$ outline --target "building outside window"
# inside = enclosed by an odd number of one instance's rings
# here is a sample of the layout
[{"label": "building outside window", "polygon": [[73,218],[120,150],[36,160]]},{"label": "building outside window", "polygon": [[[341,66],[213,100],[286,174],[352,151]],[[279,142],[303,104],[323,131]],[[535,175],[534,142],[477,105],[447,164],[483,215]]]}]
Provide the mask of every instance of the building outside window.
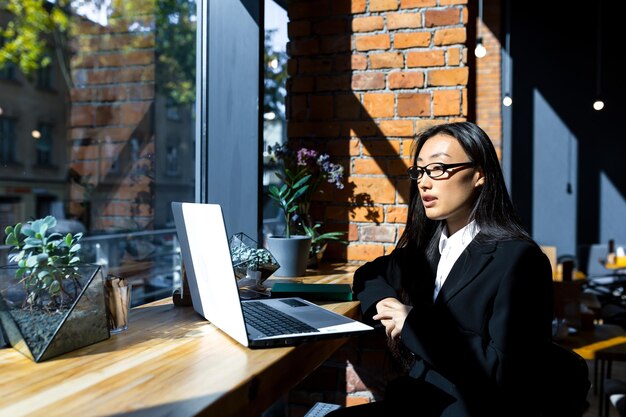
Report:
[{"label": "building outside window", "polygon": [[[1,231],[7,225],[30,220],[52,212],[59,221],[60,232],[84,230],[82,254],[85,262],[100,262],[106,271],[127,276],[133,284],[133,306],[170,295],[180,279],[180,261],[170,211],[170,201],[194,201],[195,171],[196,27],[197,0],[181,0],[166,2],[84,0],[79,2],[67,2],[63,9],[58,2],[45,2],[17,16],[10,13],[9,4],[19,5],[21,0],[0,1],[0,23],[12,21],[16,31],[0,33],[0,56],[10,56],[8,60],[0,60],[0,77],[19,81],[0,85],[0,185]],[[70,23],[61,28],[56,13],[64,15]],[[18,154],[19,170],[6,164],[15,162]],[[169,143],[172,131],[176,132],[176,143]],[[43,18],[45,24],[34,24]],[[176,108],[176,121],[171,115]]]}]

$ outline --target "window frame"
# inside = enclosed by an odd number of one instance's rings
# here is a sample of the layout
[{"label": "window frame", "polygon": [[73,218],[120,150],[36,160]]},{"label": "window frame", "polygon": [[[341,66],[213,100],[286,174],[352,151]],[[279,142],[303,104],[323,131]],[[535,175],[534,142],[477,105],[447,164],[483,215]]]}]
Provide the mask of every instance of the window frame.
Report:
[{"label": "window frame", "polygon": [[242,232],[260,242],[262,219],[260,198],[262,161],[261,144],[262,120],[260,114],[259,103],[262,96],[262,75],[263,14],[264,2],[253,0],[220,1],[198,0],[196,107],[196,202],[221,204],[228,235]]}]

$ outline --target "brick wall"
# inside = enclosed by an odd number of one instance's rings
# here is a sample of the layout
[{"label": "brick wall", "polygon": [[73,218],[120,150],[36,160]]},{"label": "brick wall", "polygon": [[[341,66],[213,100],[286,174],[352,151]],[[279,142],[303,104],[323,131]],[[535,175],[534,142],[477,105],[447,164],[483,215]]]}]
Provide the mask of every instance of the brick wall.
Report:
[{"label": "brick wall", "polygon": [[[329,188],[312,211],[315,220],[324,220],[326,230],[342,230],[348,232],[350,245],[330,247],[326,256],[358,263],[368,261],[393,250],[406,222],[409,184],[406,174],[412,141],[418,131],[435,123],[466,120],[469,107],[476,104],[468,102],[469,71],[467,29],[469,14],[466,0],[318,0],[293,0],[289,3],[288,88],[287,112],[289,141],[310,145],[328,152],[346,168],[348,185],[341,193]],[[288,413],[290,417],[300,417],[317,401],[353,405],[381,398],[386,381],[398,374],[398,367],[387,352],[383,333],[353,339],[332,358],[288,394]],[[499,96],[499,80],[497,92],[490,84],[494,78],[489,75],[478,81],[477,102],[491,106],[494,92]],[[477,117],[485,122],[488,132],[500,141],[499,123],[491,113],[477,111]],[[480,65],[498,65],[492,59],[497,53],[491,53]],[[494,39],[485,34],[488,43]]]},{"label": "brick wall", "polygon": [[152,179],[154,175],[154,134],[151,127],[152,108],[155,95],[155,37],[152,31],[132,31],[128,28],[145,22],[145,28],[153,25],[151,16],[125,16],[115,15],[110,18],[109,25],[104,27],[87,20],[76,21],[73,48],[76,52],[71,61],[71,72],[76,85],[71,89],[70,132],[70,167],[74,172],[74,180],[70,192],[70,209],[73,215],[83,219],[91,231],[112,230],[142,230],[151,227],[153,222]]},{"label": "brick wall", "polygon": [[436,122],[466,120],[468,108],[467,90],[468,80],[466,25],[468,20],[467,0],[317,0],[295,0],[289,2],[288,88],[287,111],[289,140],[327,151],[346,168],[348,186],[340,192],[329,188],[312,211],[314,219],[325,221],[324,229],[346,231],[350,242],[348,246],[330,246],[326,257],[359,262],[367,261],[391,251],[403,230],[406,219],[409,183],[405,173],[410,162],[410,147],[415,133]]}]

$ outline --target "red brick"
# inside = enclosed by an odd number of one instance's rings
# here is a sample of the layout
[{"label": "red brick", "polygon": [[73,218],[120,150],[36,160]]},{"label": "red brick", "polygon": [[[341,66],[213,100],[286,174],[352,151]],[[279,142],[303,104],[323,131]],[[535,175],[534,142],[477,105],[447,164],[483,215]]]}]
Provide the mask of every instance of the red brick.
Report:
[{"label": "red brick", "polygon": [[350,121],[352,122],[347,122],[342,125],[341,135],[345,136],[358,137],[368,137],[373,136],[378,133],[378,128],[375,122],[371,121],[358,122],[356,121]]},{"label": "red brick", "polygon": [[395,197],[396,191],[394,186],[388,178],[366,177],[351,177],[350,180],[355,186],[353,190],[354,195],[361,194],[368,195],[374,203],[383,204],[391,204],[395,202]]},{"label": "red brick", "polygon": [[351,58],[351,69],[358,70],[363,70],[367,68],[367,56],[365,55],[352,55]]},{"label": "red brick", "polygon": [[413,94],[398,94],[398,116],[429,116],[430,112],[431,98],[429,93],[417,93]]},{"label": "red brick", "polygon": [[383,53],[375,53],[369,55],[370,61],[370,66],[372,69],[389,68],[402,68],[404,65],[403,54],[399,52],[385,52]]},{"label": "red brick", "polygon": [[351,82],[351,76],[348,74],[344,75],[332,76],[321,76],[316,78],[316,91],[333,91],[350,90]]},{"label": "red brick", "polygon": [[308,74],[327,73],[331,71],[333,62],[330,58],[300,58],[299,61],[300,74]]},{"label": "red brick", "polygon": [[386,15],[387,23],[387,28],[390,30],[406,28],[418,28],[422,26],[422,21],[420,13],[389,13]]},{"label": "red brick", "polygon": [[467,85],[468,81],[469,72],[467,67],[463,67],[461,68],[448,69],[436,70],[430,70],[428,74],[428,78],[427,82],[429,86],[444,86]]},{"label": "red brick", "polygon": [[401,89],[420,88],[424,86],[424,72],[412,71],[414,72],[395,72],[389,73],[388,78],[388,87],[391,89]]},{"label": "red brick", "polygon": [[356,175],[384,175],[388,164],[387,160],[361,159],[357,159],[354,161],[354,165],[352,173]]},{"label": "red brick", "polygon": [[374,226],[362,226],[360,229],[360,237],[362,242],[384,242],[391,243],[395,242],[396,238],[396,228],[393,226],[379,225]]},{"label": "red brick", "polygon": [[426,10],[424,14],[424,27],[449,26],[458,24],[463,23],[460,21],[461,9],[455,8],[445,8],[447,9],[435,10]]},{"label": "red brick", "polygon": [[431,35],[429,32],[414,32],[410,33],[396,33],[394,36],[394,47],[400,49],[418,47],[426,47],[430,45]]},{"label": "red brick", "polygon": [[376,157],[381,156],[395,156],[399,155],[400,147],[400,140],[391,140],[385,139],[383,140],[368,140],[363,142],[363,154],[368,156],[372,156]]},{"label": "red brick", "polygon": [[[323,20],[314,24],[314,33],[321,35],[334,35],[339,34],[346,33],[349,26],[348,21],[344,18],[335,18],[333,19]],[[348,40],[349,43],[349,37]]]},{"label": "red brick", "polygon": [[378,123],[379,129],[384,136],[405,137],[409,137],[414,135],[413,120],[383,120]]},{"label": "red brick", "polygon": [[[352,222],[357,222],[380,223],[383,221],[383,208],[379,206],[351,206],[349,212],[349,220]],[[361,199],[365,201],[369,201],[369,195],[355,195],[355,199],[358,203],[359,199]]]},{"label": "red brick", "polygon": [[350,244],[347,248],[347,255],[348,259],[353,260],[370,261],[384,254],[384,245],[366,244]]},{"label": "red brick", "polygon": [[307,20],[302,21],[292,21],[288,22],[288,36],[290,40],[295,38],[309,36],[311,33],[311,22]]},{"label": "red brick", "polygon": [[327,54],[343,52],[349,52],[351,49],[351,35],[335,35],[321,38],[319,48],[319,52],[323,54]]},{"label": "red brick", "polygon": [[314,77],[308,76],[297,76],[291,78],[290,83],[292,93],[299,93],[310,92],[314,91],[315,80]]},{"label": "red brick", "polygon": [[434,45],[438,46],[447,45],[459,44],[463,44],[467,41],[466,31],[466,27],[460,28],[441,29],[436,31],[434,38]]},{"label": "red brick", "polygon": [[297,74],[298,70],[298,60],[296,59],[288,59],[287,64],[287,73],[289,76],[293,76]]},{"label": "red brick", "polygon": [[415,8],[432,7],[437,5],[437,0],[401,0],[401,7],[402,9],[411,8]]},{"label": "red brick", "polygon": [[395,185],[398,195],[398,199],[397,204],[409,204],[410,186],[410,180],[407,178],[402,178],[395,181]]},{"label": "red brick", "polygon": [[407,170],[408,166],[412,164],[411,158],[404,157],[394,160],[391,164],[390,162],[389,168],[387,173],[389,176],[402,177],[407,177]]},{"label": "red brick", "polygon": [[318,17],[327,15],[329,11],[329,4],[327,0],[320,0],[316,1],[293,2],[293,4],[289,4],[288,11],[289,20],[292,21],[314,17]]},{"label": "red brick", "polygon": [[448,58],[447,59],[448,65],[452,66],[456,66],[460,64],[461,62],[461,48],[448,48],[446,53]]},{"label": "red brick", "polygon": [[398,4],[398,0],[369,0],[369,8],[370,12],[376,12],[393,10],[397,10],[399,5]]},{"label": "red brick", "polygon": [[96,106],[86,105],[83,106],[75,105],[71,107],[70,122],[71,126],[75,127],[80,126],[93,126],[95,120]]},{"label": "red brick", "polygon": [[318,39],[299,39],[297,40],[293,40],[289,42],[289,47],[288,49],[291,56],[294,57],[310,55],[318,53],[320,48]]},{"label": "red brick", "polygon": [[385,221],[389,223],[400,223],[405,224],[407,220],[408,212],[408,206],[388,206],[386,210],[386,214]]},{"label": "red brick", "polygon": [[352,76],[352,81],[351,85],[352,89],[357,90],[370,90],[383,89],[385,86],[385,82],[384,73],[378,72],[370,72],[368,73],[357,73]]},{"label": "red brick", "polygon": [[394,114],[394,94],[384,93],[365,93],[363,96],[363,107],[369,117],[392,117]]},{"label": "red brick", "polygon": [[385,49],[385,50],[390,48],[390,38],[389,34],[378,34],[380,35],[361,36],[357,36],[356,41],[356,49],[359,51],[365,51],[379,49]]},{"label": "red brick", "polygon": [[354,18],[352,22],[352,28],[353,32],[369,32],[383,29],[384,25],[384,21],[382,16],[370,16],[364,17]]},{"label": "red brick", "polygon": [[458,90],[435,90],[433,93],[433,112],[434,116],[446,116],[459,115],[461,111],[461,92]]},{"label": "red brick", "polygon": [[355,120],[359,119],[361,108],[362,107],[358,96],[354,94],[336,94],[335,97],[335,117],[339,119],[346,120]]},{"label": "red brick", "polygon": [[333,97],[329,95],[327,96],[309,96],[309,115],[311,120],[329,120],[333,118]]},{"label": "red brick", "polygon": [[429,50],[427,51],[415,51],[407,53],[407,67],[411,68],[414,67],[424,67],[441,66],[445,65],[445,56],[443,50]]},{"label": "red brick", "polygon": [[355,14],[364,13],[366,10],[366,0],[346,0],[342,1],[331,1],[331,9],[332,13],[344,15],[345,14]]}]

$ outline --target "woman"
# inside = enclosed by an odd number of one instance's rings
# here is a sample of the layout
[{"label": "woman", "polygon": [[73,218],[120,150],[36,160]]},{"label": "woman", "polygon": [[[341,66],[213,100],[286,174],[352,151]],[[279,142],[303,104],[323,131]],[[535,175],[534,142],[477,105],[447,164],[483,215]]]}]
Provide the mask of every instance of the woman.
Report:
[{"label": "woman", "polygon": [[353,291],[360,301],[364,318],[383,327],[392,348],[408,366],[408,375],[389,383],[383,401],[369,405],[346,408],[332,415],[395,415],[471,417],[541,415],[542,397],[548,387],[542,386],[551,340],[551,324],[553,309],[551,266],[547,258],[524,230],[518,220],[507,192],[497,155],[490,139],[482,129],[470,121],[433,126],[416,137],[412,166],[407,170],[411,181],[411,195],[406,228],[394,252],[361,266],[355,273]]}]

